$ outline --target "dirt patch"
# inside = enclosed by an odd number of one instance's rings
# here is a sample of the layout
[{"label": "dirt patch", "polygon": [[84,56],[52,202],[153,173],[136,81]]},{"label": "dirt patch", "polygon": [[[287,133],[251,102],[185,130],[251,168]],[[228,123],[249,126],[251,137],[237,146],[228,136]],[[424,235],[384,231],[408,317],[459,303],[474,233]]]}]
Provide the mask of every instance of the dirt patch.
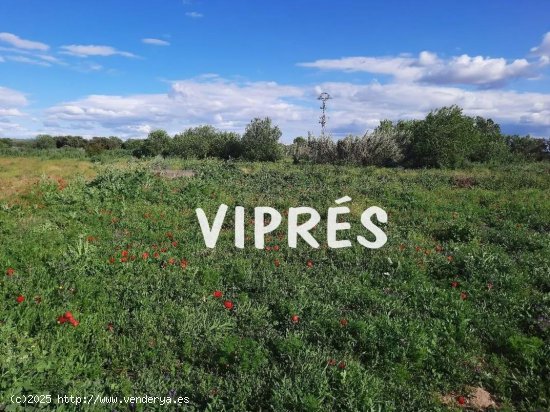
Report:
[{"label": "dirt patch", "polygon": [[480,387],[467,387],[468,395],[461,395],[452,393],[439,396],[441,401],[444,405],[457,407],[472,410],[481,411],[498,409],[498,405],[494,400],[492,395],[487,391]]},{"label": "dirt patch", "polygon": [[168,179],[175,179],[183,177],[194,177],[196,174],[196,172],[192,170],[181,170],[166,169],[162,170],[158,170],[154,173],[158,176]]},{"label": "dirt patch", "polygon": [[452,178],[452,182],[453,186],[460,188],[469,188],[473,187],[477,185],[477,181],[474,177],[464,176],[456,176]]}]

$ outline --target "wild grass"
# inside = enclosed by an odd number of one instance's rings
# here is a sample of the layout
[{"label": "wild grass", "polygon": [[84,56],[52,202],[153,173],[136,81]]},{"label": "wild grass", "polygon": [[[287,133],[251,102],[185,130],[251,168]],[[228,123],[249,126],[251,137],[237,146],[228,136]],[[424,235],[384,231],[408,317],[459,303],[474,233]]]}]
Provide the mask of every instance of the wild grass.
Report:
[{"label": "wild grass", "polygon": [[[69,184],[46,179],[25,194],[25,204],[15,202],[13,192],[0,201],[0,260],[4,273],[0,281],[0,405],[16,393],[189,396],[192,410],[393,411],[459,410],[458,395],[468,396],[468,387],[484,387],[503,411],[549,409],[548,375],[550,308],[550,189],[549,168],[546,164],[458,170],[419,170],[208,161],[132,161],[94,168],[88,163],[40,161],[17,163],[0,158],[4,186],[25,176],[61,175]],[[288,249],[284,224],[268,240],[269,250],[254,250],[250,215],[254,206],[271,206],[282,212],[290,207],[314,206],[324,218],[313,233],[322,245],[317,251],[300,242],[298,249]],[[343,195],[352,197],[349,239],[365,232],[357,219],[368,206],[377,205],[389,212],[386,246],[370,251],[355,243],[351,249],[327,249],[325,213]],[[244,251],[233,247],[233,214],[229,213],[215,249],[206,249],[193,209],[201,206],[211,218],[221,203],[244,206],[247,212],[247,242]],[[169,180],[154,175],[152,168],[194,169],[196,176]],[[67,310],[71,311],[79,326],[56,322]],[[233,301],[233,310],[225,309],[223,300]],[[141,405],[137,410],[157,410]],[[223,298],[212,296],[221,290]]]}]

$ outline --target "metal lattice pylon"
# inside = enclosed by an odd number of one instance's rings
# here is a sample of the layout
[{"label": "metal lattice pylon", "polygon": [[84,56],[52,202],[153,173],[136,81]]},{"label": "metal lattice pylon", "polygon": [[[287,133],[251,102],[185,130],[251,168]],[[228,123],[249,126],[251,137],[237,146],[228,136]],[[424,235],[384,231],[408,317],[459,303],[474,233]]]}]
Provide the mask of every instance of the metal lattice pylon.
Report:
[{"label": "metal lattice pylon", "polygon": [[326,115],[326,104],[327,100],[331,99],[331,97],[328,93],[324,92],[319,95],[318,100],[321,100],[322,102],[321,108],[322,112],[319,122],[320,123],[322,128],[321,131],[321,135],[324,136],[325,134],[326,129],[326,125],[328,117]]}]

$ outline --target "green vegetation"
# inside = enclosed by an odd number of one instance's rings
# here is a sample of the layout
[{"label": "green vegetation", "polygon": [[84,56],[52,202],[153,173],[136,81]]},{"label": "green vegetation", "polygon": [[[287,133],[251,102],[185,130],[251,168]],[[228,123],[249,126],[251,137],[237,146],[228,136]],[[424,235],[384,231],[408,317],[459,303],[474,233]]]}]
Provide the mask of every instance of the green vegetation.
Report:
[{"label": "green vegetation", "polygon": [[[62,182],[45,177],[20,196],[7,196],[0,201],[0,261],[3,265],[0,283],[0,405],[16,394],[69,394],[188,396],[196,410],[389,411],[430,411],[459,410],[458,395],[468,396],[467,387],[485,387],[503,411],[549,410],[550,242],[549,163],[465,167],[461,170],[377,168],[353,166],[197,160],[127,158],[110,164],[95,163],[96,172]],[[301,242],[296,250],[286,247],[284,224],[268,239],[266,251],[253,249],[251,210],[256,206],[272,206],[282,212],[290,207],[313,206],[323,215],[343,195],[351,196],[351,238],[364,233],[357,220],[364,209],[375,204],[388,211],[387,244],[379,250],[366,250],[354,242],[350,249],[327,249],[324,221],[312,232],[322,245],[317,251]],[[206,249],[193,209],[201,206],[211,219],[220,204],[247,207],[247,248],[234,248],[232,214],[228,216],[215,249]],[[161,169],[194,170],[195,176],[167,179],[154,174]],[[151,150],[162,150],[168,140],[191,148],[189,135],[169,140],[159,134]],[[2,173],[11,176],[30,159],[15,157]],[[448,159],[446,147],[441,147],[437,159]],[[81,410],[71,405],[57,410]],[[212,133],[208,128],[193,133]],[[94,410],[113,410],[108,405]],[[63,315],[70,310],[73,321]],[[155,410],[138,405],[137,410]]]},{"label": "green vegetation", "polygon": [[115,157],[132,155],[139,158],[157,156],[190,159],[216,158],[223,159],[241,159],[251,161],[277,161],[285,157],[292,157],[295,163],[303,162],[373,166],[385,166],[459,168],[473,163],[494,164],[507,164],[514,162],[550,160],[550,139],[502,135],[498,124],[489,119],[464,115],[459,106],[450,106],[431,111],[423,120],[392,121],[384,119],[375,130],[362,136],[348,136],[336,142],[329,136],[296,137],[291,145],[280,144],[281,130],[268,118],[251,120],[242,137],[238,133],[216,130],[213,126],[205,125],[188,129],[172,137],[163,129],[151,131],[146,139],[122,141],[116,137],[95,137],[87,141],[79,136],[58,136],[40,135],[32,141],[0,139],[0,152],[8,155],[19,154],[25,155],[50,153],[56,148],[76,156],[85,154],[95,160],[106,152]]}]

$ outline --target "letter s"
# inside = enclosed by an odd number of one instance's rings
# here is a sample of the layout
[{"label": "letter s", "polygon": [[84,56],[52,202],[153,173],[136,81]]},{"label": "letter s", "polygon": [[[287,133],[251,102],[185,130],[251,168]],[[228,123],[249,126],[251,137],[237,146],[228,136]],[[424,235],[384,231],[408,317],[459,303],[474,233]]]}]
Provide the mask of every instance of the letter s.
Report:
[{"label": "letter s", "polygon": [[374,234],[376,238],[374,242],[369,241],[362,236],[357,236],[357,241],[363,246],[367,248],[373,249],[377,249],[382,247],[387,241],[387,237],[385,233],[377,226],[371,221],[371,216],[376,215],[377,220],[382,223],[387,223],[387,213],[381,208],[376,206],[372,206],[367,209],[362,213],[361,218],[361,222],[363,226],[373,234]]}]

